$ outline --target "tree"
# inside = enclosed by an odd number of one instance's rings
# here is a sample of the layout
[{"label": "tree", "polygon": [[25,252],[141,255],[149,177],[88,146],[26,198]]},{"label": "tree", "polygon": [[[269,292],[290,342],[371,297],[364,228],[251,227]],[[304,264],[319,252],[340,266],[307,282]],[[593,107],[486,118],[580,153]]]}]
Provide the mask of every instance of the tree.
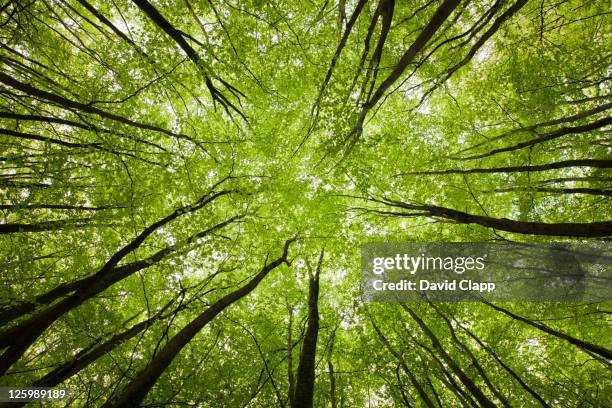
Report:
[{"label": "tree", "polygon": [[605,2],[573,0],[324,0],[303,2],[238,0],[5,1],[0,7],[0,299],[0,386],[66,387],[68,406],[384,407],[609,406],[609,298],[593,302],[364,304],[360,290],[360,242],[588,242],[606,248],[612,235],[610,135],[609,12]]}]

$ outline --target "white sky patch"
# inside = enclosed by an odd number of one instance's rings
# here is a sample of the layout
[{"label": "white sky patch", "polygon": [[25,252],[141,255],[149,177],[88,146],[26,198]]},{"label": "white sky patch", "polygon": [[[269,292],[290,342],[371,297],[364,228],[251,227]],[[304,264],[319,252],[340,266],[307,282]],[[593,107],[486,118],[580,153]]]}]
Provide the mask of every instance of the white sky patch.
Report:
[{"label": "white sky patch", "polygon": [[483,45],[474,57],[474,60],[479,63],[482,63],[490,57],[493,53],[493,45],[494,45],[492,41],[488,41]]},{"label": "white sky patch", "polygon": [[536,339],[529,338],[531,339],[527,339],[527,342],[530,347],[538,347],[540,346],[540,342]]},{"label": "white sky patch", "polygon": [[431,106],[425,101],[424,103],[420,104],[420,106],[416,109],[416,113],[417,112],[424,115],[429,115],[431,112]]},{"label": "white sky patch", "polygon": [[116,14],[111,19],[112,24],[125,34],[129,32],[130,31],[124,20],[120,15]]}]

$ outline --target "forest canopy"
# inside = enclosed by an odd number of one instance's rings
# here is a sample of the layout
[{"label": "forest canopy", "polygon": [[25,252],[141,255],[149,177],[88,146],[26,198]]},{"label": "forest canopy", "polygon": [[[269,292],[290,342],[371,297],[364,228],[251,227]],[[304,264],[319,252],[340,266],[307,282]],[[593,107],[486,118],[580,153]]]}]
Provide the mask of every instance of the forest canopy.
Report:
[{"label": "forest canopy", "polygon": [[65,387],[68,398],[44,406],[160,407],[612,407],[612,343],[609,302],[364,303],[360,289],[360,245],[367,242],[603,242],[612,238],[611,34],[609,3],[602,1],[554,0],[130,0],[5,0],[0,3],[0,379],[1,387]]}]

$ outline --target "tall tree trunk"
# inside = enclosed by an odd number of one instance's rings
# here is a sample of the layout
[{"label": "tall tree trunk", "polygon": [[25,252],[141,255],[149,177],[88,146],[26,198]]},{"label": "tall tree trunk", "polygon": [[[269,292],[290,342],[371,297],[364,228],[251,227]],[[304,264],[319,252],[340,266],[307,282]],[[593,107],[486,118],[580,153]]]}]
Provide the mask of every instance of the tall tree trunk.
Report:
[{"label": "tall tree trunk", "polygon": [[0,224],[0,235],[7,234],[41,232],[52,231],[57,231],[72,228],[82,228],[87,226],[89,222],[95,220],[92,218],[79,218],[77,219],[68,219],[48,221],[43,221],[31,224],[15,223],[10,223]]},{"label": "tall tree trunk", "polygon": [[83,370],[93,363],[98,359],[111,351],[123,343],[131,339],[149,327],[159,317],[155,316],[135,325],[126,330],[115,335],[108,340],[92,348],[88,348],[85,352],[78,354],[74,359],[59,366],[32,384],[35,387],[53,387],[59,384]]},{"label": "tall tree trunk", "polygon": [[573,127],[563,127],[560,129],[542,135],[536,138],[509,146],[492,150],[488,152],[461,158],[461,160],[470,160],[488,157],[501,153],[513,151],[532,146],[562,137],[569,134],[575,134],[588,132],[610,125],[612,122],[612,117],[606,117],[584,125]]},{"label": "tall tree trunk", "polygon": [[470,359],[472,364],[476,369],[487,386],[493,395],[495,395],[505,408],[510,408],[510,405],[504,396],[491,382],[488,376],[476,357],[468,347],[458,337],[451,321],[441,311],[433,302],[428,302],[445,322],[451,334],[453,341]]},{"label": "tall tree trunk", "polygon": [[431,205],[416,205],[388,199],[369,199],[372,201],[381,203],[387,206],[411,210],[416,212],[389,212],[372,210],[382,214],[403,217],[423,216],[448,219],[461,224],[475,224],[498,230],[522,234],[553,236],[594,237],[604,237],[612,235],[612,221],[607,221],[587,223],[550,223],[518,221],[502,218],[496,218],[471,214],[449,208]]},{"label": "tall tree trunk", "polygon": [[189,141],[197,146],[201,147],[201,144],[189,136],[184,134],[178,134],[160,127],[135,121],[131,119],[109,112],[81,102],[71,100],[59,95],[36,88],[26,83],[19,81],[7,74],[0,72],[0,82],[5,84],[13,88],[21,91],[33,97],[57,104],[65,109],[72,110],[76,110],[92,114],[124,124],[146,130],[149,130],[162,133],[177,139],[181,139]]},{"label": "tall tree trunk", "polygon": [[[431,348],[421,343],[414,338],[413,337],[412,342],[425,350],[436,363],[440,369],[441,373],[437,377],[455,396],[463,408],[479,408],[477,402],[456,382],[455,377],[448,369],[448,365],[441,360]],[[436,391],[432,386],[432,392]]]},{"label": "tall tree trunk", "polygon": [[612,189],[586,188],[557,188],[535,187],[508,187],[506,188],[500,188],[482,192],[494,192],[499,193],[520,191],[521,192],[537,192],[557,194],[583,194],[601,196],[612,197]]},{"label": "tall tree trunk", "polygon": [[529,0],[519,0],[506,10],[500,17],[496,19],[490,27],[477,41],[472,47],[466,56],[458,63],[448,70],[447,76],[444,81],[448,80],[453,74],[468,63],[476,54],[479,50],[499,29],[504,22],[514,16]]},{"label": "tall tree trunk", "polygon": [[294,346],[292,336],[293,325],[294,311],[292,306],[288,306],[289,319],[287,341],[287,364],[288,386],[288,392],[289,406],[293,408],[293,401],[295,393],[295,383],[293,363],[293,350]]},{"label": "tall tree trunk", "polygon": [[330,396],[331,408],[337,408],[336,391],[336,382],[333,364],[331,360],[332,359],[328,360],[328,372],[330,384]]},{"label": "tall tree trunk", "polygon": [[448,353],[442,346],[438,339],[421,318],[410,308],[404,304],[401,304],[402,308],[409,314],[421,329],[425,335],[429,338],[433,346],[438,352],[445,362],[451,369],[454,375],[456,375],[462,383],[470,392],[482,406],[489,408],[495,408],[495,405],[480,389],[455,362]]},{"label": "tall tree trunk", "polygon": [[315,363],[319,326],[318,302],[319,294],[319,281],[320,271],[324,255],[324,251],[322,249],[316,269],[313,273],[309,266],[309,276],[308,320],[307,327],[301,351],[296,380],[295,391],[292,408],[312,408],[313,404],[315,375]]},{"label": "tall tree trunk", "polygon": [[371,96],[363,105],[356,123],[349,135],[344,139],[343,143],[348,144],[347,152],[351,149],[360,137],[363,131],[363,124],[368,113],[381,99],[387,91],[401,76],[409,65],[415,58],[426,46],[431,39],[459,4],[462,0],[444,0],[432,16],[430,20],[407,50],[402,56],[389,75],[381,83],[375,91],[373,91]]},{"label": "tall tree trunk", "polygon": [[139,372],[131,382],[122,390],[120,394],[106,401],[102,408],[130,408],[139,406],[157,380],[173,360],[197,333],[227,307],[247,295],[256,288],[269,272],[284,263],[288,263],[287,259],[289,247],[295,238],[286,241],[282,255],[271,263],[265,265],[250,281],[240,288],[224,296],[213,304],[170,339],[143,370]]},{"label": "tall tree trunk", "polygon": [[612,168],[612,160],[604,159],[574,159],[537,165],[512,166],[493,168],[454,169],[425,171],[407,172],[398,174],[395,176],[414,175],[432,175],[455,174],[476,174],[499,173],[530,172],[536,172],[575,167],[610,168]]},{"label": "tall tree trunk", "polygon": [[101,22],[108,27],[118,36],[133,47],[140,53],[145,56],[147,55],[143,50],[121,31],[110,21],[95,8],[85,0],[76,0],[91,13]]},{"label": "tall tree trunk", "polygon": [[459,4],[461,0],[444,0],[434,14],[431,19],[415,40],[401,58],[393,70],[377,89],[373,95],[367,102],[364,107],[364,112],[366,112],[375,106],[377,102],[381,99],[384,94],[399,78],[416,56],[425,46]]},{"label": "tall tree trunk", "polygon": [[[36,297],[34,302],[23,302],[11,307],[1,309],[0,316],[0,324],[3,325],[15,319],[26,315],[42,305],[48,305],[55,301],[76,291],[85,289],[106,275],[110,274],[125,257],[139,248],[144,241],[153,233],[177,218],[185,214],[195,212],[219,198],[225,195],[231,194],[237,192],[234,190],[224,190],[217,192],[211,190],[192,205],[184,206],[177,209],[167,216],[150,225],[142,231],[139,235],[119,250],[94,274],[74,282],[66,283],[61,284],[47,292]],[[3,334],[0,334],[0,347],[2,344]]]},{"label": "tall tree trunk", "polygon": [[612,108],[612,103],[606,103],[608,104],[601,105],[593,109],[581,112],[571,116],[559,118],[545,122],[538,123],[533,125],[522,127],[505,132],[495,137],[489,138],[484,141],[460,150],[452,155],[457,154],[472,150],[486,144],[488,144],[494,141],[502,139],[517,133],[528,132],[533,131],[540,127],[548,127],[564,123],[570,123],[605,111]]},{"label": "tall tree trunk", "polygon": [[[177,29],[150,3],[146,0],[132,0],[154,23],[176,42],[189,58],[203,74],[205,82],[213,100],[221,104],[228,114],[231,114],[230,110],[233,110],[245,119],[246,118],[238,107],[233,104],[221,91],[214,86],[210,75],[205,68],[204,62],[195,50],[185,39],[187,35],[183,32]],[[239,95],[245,96],[240,91],[225,81],[220,78],[220,81],[234,96]]]},{"label": "tall tree trunk", "polygon": [[[397,365],[395,372],[398,383],[398,388],[400,392],[401,398],[402,396],[402,401],[406,407],[411,408],[412,408],[412,405],[411,405],[407,396],[404,390],[404,386],[401,379],[400,370],[401,366],[402,365],[398,364]],[[334,408],[336,407],[331,407]]]},{"label": "tall tree trunk", "polygon": [[[101,343],[95,342],[79,352],[73,359],[58,366],[48,373],[32,384],[33,387],[55,387],[88,367],[100,358],[130,339],[134,337],[148,328],[156,321],[165,318],[163,313],[175,300],[174,298],[164,306],[160,311],[150,318],[135,325],[121,332],[116,334],[106,341]],[[6,408],[26,406],[27,402],[10,403]],[[172,314],[178,313],[184,307],[180,306],[175,309]],[[5,404],[0,404],[1,408]]]},{"label": "tall tree trunk", "polygon": [[328,373],[330,385],[330,396],[331,408],[337,408],[336,391],[336,381],[333,362],[332,361],[336,330],[333,331],[329,347],[327,364],[328,368]]},{"label": "tall tree trunk", "polygon": [[[25,352],[48,327],[61,317],[90,299],[101,293],[109,287],[135,273],[157,263],[169,254],[177,249],[178,246],[166,248],[145,259],[117,267],[109,271],[103,271],[83,280],[82,285],[71,295],[36,314],[20,324],[7,330],[0,335],[0,347],[6,348],[0,359],[0,374],[4,374]],[[191,242],[233,222],[241,216],[237,216],[190,237],[187,241]]]}]

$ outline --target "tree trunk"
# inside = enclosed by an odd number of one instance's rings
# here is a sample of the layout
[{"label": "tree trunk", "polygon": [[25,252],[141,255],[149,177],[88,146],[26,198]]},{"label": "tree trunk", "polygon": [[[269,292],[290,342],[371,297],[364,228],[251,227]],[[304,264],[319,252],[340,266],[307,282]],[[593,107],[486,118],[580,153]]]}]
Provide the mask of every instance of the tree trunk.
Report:
[{"label": "tree trunk", "polygon": [[398,63],[388,77],[383,81],[374,94],[367,102],[364,107],[364,112],[366,112],[375,106],[377,102],[381,99],[384,94],[399,78],[416,56],[425,46],[459,4],[461,0],[445,0],[439,7],[434,14],[431,19],[415,40],[401,58]]},{"label": "tree trunk", "polygon": [[337,408],[336,391],[336,383],[333,364],[331,360],[328,360],[328,372],[330,384],[330,396],[331,408]]},{"label": "tree trunk", "polygon": [[502,393],[493,385],[476,357],[468,347],[468,346],[461,342],[457,335],[452,323],[440,310],[433,302],[428,302],[445,322],[449,330],[454,343],[470,358],[472,364],[476,369],[492,394],[495,395],[505,408],[510,408],[510,405]]},{"label": "tree trunk", "polygon": [[57,104],[66,109],[72,110],[76,110],[97,115],[103,118],[109,119],[124,124],[146,130],[156,131],[178,139],[188,140],[198,146],[201,146],[196,140],[184,134],[178,134],[160,127],[134,121],[134,120],[100,109],[90,105],[68,99],[60,95],[57,95],[34,87],[26,83],[21,82],[0,71],[0,82],[19,90],[31,96]]},{"label": "tree trunk", "polygon": [[548,127],[564,123],[570,123],[605,111],[612,108],[612,102],[607,104],[602,105],[590,110],[584,111],[572,116],[559,118],[545,122],[538,123],[533,125],[522,127],[508,131],[499,135],[458,151],[456,154],[462,153],[479,147],[497,140],[502,139],[517,133],[528,132],[533,131],[540,127]]},{"label": "tree trunk", "polygon": [[[221,104],[228,114],[230,114],[230,109],[233,110],[241,116],[246,119],[240,109],[236,106],[218,89],[214,85],[211,79],[211,75],[206,71],[202,61],[198,54],[185,39],[186,34],[182,31],[178,30],[150,3],[146,0],[132,0],[154,23],[176,42],[189,58],[203,74],[205,82],[213,100]],[[235,95],[239,94],[245,96],[240,91],[225,81],[219,80],[229,90],[231,94]]]},{"label": "tree trunk", "polygon": [[459,366],[454,361],[443,347],[435,335],[418,315],[414,311],[404,304],[401,304],[402,308],[412,317],[424,333],[430,340],[433,346],[438,352],[444,360],[444,361],[451,369],[454,375],[456,375],[463,384],[483,407],[491,408],[495,408],[495,404],[488,398],[484,394]]},{"label": "tree trunk", "polygon": [[510,146],[496,149],[480,154],[461,158],[461,160],[470,160],[488,157],[505,152],[509,152],[532,146],[570,134],[574,134],[583,133],[598,129],[602,127],[610,125],[612,122],[612,117],[605,117],[594,122],[579,126],[573,127],[562,127],[561,129],[545,134],[533,139]]},{"label": "tree trunk", "polygon": [[499,363],[519,384],[524,389],[538,401],[543,407],[548,408],[552,407],[536,392],[527,384],[525,383],[519,375],[500,359],[498,355],[489,347],[485,344],[474,334],[467,328],[460,324],[458,325],[473,339]]},{"label": "tree trunk", "polygon": [[[81,281],[81,285],[76,292],[33,316],[27,320],[7,330],[0,335],[0,348],[6,349],[0,358],[0,374],[4,374],[25,352],[36,340],[40,335],[58,319],[88,300],[101,293],[109,287],[141,270],[145,269],[158,262],[177,248],[175,247],[168,247],[145,259],[120,266],[109,271],[103,269],[99,272]],[[187,241],[193,241],[208,234],[213,231],[233,222],[238,216],[192,236]]]},{"label": "tree trunk", "polygon": [[495,192],[499,193],[520,191],[521,192],[537,192],[557,194],[583,194],[601,196],[612,197],[612,190],[608,189],[588,188],[556,188],[534,187],[507,187],[509,188],[504,188],[487,191],[485,192]]},{"label": "tree trunk", "polygon": [[[160,228],[184,214],[197,211],[218,198],[236,192],[233,190],[223,190],[219,192],[209,192],[200,198],[196,203],[176,209],[169,215],[145,228],[139,235],[119,250],[94,274],[74,282],[66,283],[60,285],[43,294],[36,297],[34,302],[24,302],[14,306],[2,309],[0,313],[0,324],[3,325],[15,319],[26,315],[42,305],[47,305],[55,301],[76,291],[84,290],[107,274],[111,274],[122,259],[139,248],[144,241],[152,234]],[[0,347],[2,344],[3,334],[0,334]]]},{"label": "tree trunk", "polygon": [[287,341],[287,364],[288,386],[288,392],[289,406],[293,408],[293,401],[295,393],[295,382],[293,364],[293,350],[294,346],[292,336],[294,311],[292,306],[288,306],[289,319]]},{"label": "tree trunk", "polygon": [[494,168],[455,169],[410,172],[397,174],[396,176],[411,175],[432,175],[455,174],[505,173],[522,172],[535,172],[574,167],[612,168],[612,160],[604,159],[576,159],[537,165],[517,166],[513,166]]},{"label": "tree trunk", "polygon": [[93,220],[92,218],[81,218],[79,219],[71,219],[47,221],[43,221],[34,224],[12,223],[0,224],[0,235],[4,234],[42,232],[55,231],[72,228],[82,228],[87,226],[89,222]]},{"label": "tree trunk", "polygon": [[424,389],[418,381],[415,375],[411,372],[401,354],[394,349],[378,327],[371,316],[369,316],[371,322],[374,329],[385,346],[390,353],[397,359],[401,366],[403,370],[407,375],[420,397],[424,404],[429,408],[435,408],[435,406],[427,394]]},{"label": "tree trunk", "polygon": [[310,278],[309,283],[308,320],[307,327],[301,351],[296,380],[295,391],[292,408],[312,408],[313,404],[315,375],[315,369],[316,349],[318,337],[319,325],[318,303],[319,293],[319,279],[321,266],[324,255],[324,251],[321,252],[316,270],[313,274],[309,267]]},{"label": "tree trunk", "polygon": [[494,229],[504,231],[523,234],[553,236],[596,237],[603,237],[612,235],[612,221],[607,221],[587,223],[550,223],[517,221],[503,218],[499,219],[486,216],[480,216],[444,207],[429,205],[416,205],[404,203],[399,201],[383,199],[384,200],[370,199],[373,201],[385,204],[385,205],[409,210],[420,211],[419,213],[385,212],[380,213],[391,215],[408,217],[421,216],[449,219],[461,224],[475,224]]},{"label": "tree trunk", "polygon": [[237,290],[226,295],[214,303],[175,335],[156,355],[144,369],[138,373],[135,377],[123,390],[119,395],[110,399],[104,404],[102,408],[130,408],[139,406],[157,380],[174,359],[180,352],[199,331],[227,307],[253,291],[269,272],[287,261],[289,246],[296,239],[289,239],[285,244],[282,255],[271,263],[264,266],[257,275],[246,284]]}]

